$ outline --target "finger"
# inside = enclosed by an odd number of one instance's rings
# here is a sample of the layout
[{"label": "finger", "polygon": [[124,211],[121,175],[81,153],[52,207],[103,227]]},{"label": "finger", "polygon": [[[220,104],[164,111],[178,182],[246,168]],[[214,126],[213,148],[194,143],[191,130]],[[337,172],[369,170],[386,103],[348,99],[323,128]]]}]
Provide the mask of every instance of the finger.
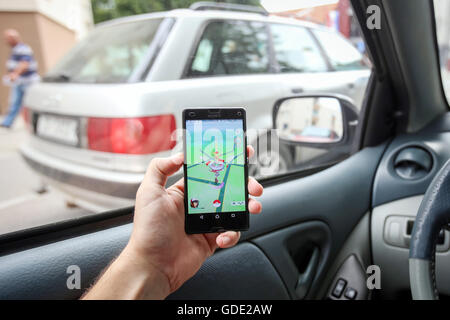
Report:
[{"label": "finger", "polygon": [[250,145],[248,145],[247,148],[247,154],[248,158],[251,158],[254,154],[254,148]]},{"label": "finger", "polygon": [[182,210],[184,213],[184,178],[182,178],[168,188],[167,189],[167,193],[174,196],[178,198],[179,199],[174,198],[174,200],[178,200],[176,202],[181,209],[182,206]]},{"label": "finger", "polygon": [[263,188],[261,184],[255,179],[253,177],[249,177],[248,182],[248,192],[252,195],[258,197],[262,195],[263,193]]},{"label": "finger", "polygon": [[218,246],[216,242],[217,236],[218,238],[219,233],[206,233],[208,234],[203,234],[207,241],[210,247],[212,253],[216,250]]},{"label": "finger", "polygon": [[178,154],[168,158],[156,158],[152,160],[148,168],[144,178],[143,183],[149,183],[157,185],[164,187],[168,176],[170,176],[180,169],[181,165],[183,164],[184,158],[182,153]]},{"label": "finger", "polygon": [[171,189],[178,191],[182,191],[180,192],[184,193],[184,178],[179,179],[176,183],[175,183],[168,188]]},{"label": "finger", "polygon": [[262,210],[262,204],[258,201],[254,199],[250,198],[248,203],[249,211],[250,213],[255,214],[259,214]]},{"label": "finger", "polygon": [[227,232],[222,233],[217,236],[216,241],[217,245],[221,248],[228,248],[233,246],[236,245],[240,238],[240,232],[231,231],[227,231]]}]

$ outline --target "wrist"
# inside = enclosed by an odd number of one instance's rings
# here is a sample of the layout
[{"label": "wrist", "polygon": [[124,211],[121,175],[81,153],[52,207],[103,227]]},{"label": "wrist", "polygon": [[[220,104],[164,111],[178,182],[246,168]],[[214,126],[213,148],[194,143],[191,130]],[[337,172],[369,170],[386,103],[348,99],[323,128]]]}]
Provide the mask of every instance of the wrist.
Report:
[{"label": "wrist", "polygon": [[170,293],[170,284],[166,275],[151,264],[148,258],[139,254],[132,246],[127,245],[114,263],[119,271],[121,273],[128,274],[128,278],[130,281],[130,287],[132,287],[133,295],[133,299],[165,299]]},{"label": "wrist", "polygon": [[153,300],[166,298],[170,291],[169,281],[165,275],[155,268],[142,257],[133,250],[127,246],[118,257],[106,270],[97,282],[86,294],[82,299],[103,300],[124,300],[151,299]]}]

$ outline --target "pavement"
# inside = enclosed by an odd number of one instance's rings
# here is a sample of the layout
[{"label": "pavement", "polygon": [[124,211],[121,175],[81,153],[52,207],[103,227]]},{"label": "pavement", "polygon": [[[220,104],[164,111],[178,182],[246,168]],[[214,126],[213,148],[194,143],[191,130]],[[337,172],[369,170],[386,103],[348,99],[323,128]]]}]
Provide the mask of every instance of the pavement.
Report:
[{"label": "pavement", "polygon": [[18,118],[12,129],[8,129],[0,128],[0,175],[1,179],[0,188],[0,235],[7,233],[83,216],[92,214],[94,213],[77,207],[70,207],[66,205],[66,201],[64,195],[55,190],[48,188],[47,192],[40,194],[36,191],[42,187],[41,179],[27,165],[20,155],[18,150],[20,145],[26,141],[27,135],[22,119]]}]

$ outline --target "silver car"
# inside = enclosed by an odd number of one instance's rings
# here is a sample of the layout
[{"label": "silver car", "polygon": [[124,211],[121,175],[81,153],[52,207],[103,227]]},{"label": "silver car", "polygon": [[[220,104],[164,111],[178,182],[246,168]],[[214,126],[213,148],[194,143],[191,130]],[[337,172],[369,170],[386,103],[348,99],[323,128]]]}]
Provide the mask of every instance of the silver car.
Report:
[{"label": "silver car", "polygon": [[[257,13],[208,10],[181,9],[118,19],[100,25],[63,58],[40,82],[30,88],[25,99],[26,113],[29,131],[29,140],[20,150],[29,165],[50,185],[64,192],[69,200],[80,206],[93,210],[103,210],[133,203],[136,191],[150,160],[154,157],[165,156],[182,147],[173,138],[172,132],[181,127],[181,111],[188,107],[246,107],[249,129],[266,129],[272,127],[272,111],[275,101],[282,97],[301,93],[324,92],[339,93],[350,97],[356,106],[360,106],[371,70],[367,61],[347,40],[328,28],[310,23]],[[293,163],[289,152],[281,148],[278,155],[269,151],[266,155],[258,155],[262,158],[279,157],[279,170],[289,170]],[[255,168],[254,174],[269,161],[261,161]]]}]

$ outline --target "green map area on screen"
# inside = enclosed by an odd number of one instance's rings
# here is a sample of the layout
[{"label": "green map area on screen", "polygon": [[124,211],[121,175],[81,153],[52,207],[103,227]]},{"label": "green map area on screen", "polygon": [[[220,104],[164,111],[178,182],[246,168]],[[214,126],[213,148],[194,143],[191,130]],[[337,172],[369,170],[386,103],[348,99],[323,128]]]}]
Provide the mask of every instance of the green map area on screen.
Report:
[{"label": "green map area on screen", "polygon": [[229,120],[186,120],[186,146],[187,178],[188,210],[189,214],[232,212],[246,211],[245,192],[245,162],[243,120],[237,119]]}]

